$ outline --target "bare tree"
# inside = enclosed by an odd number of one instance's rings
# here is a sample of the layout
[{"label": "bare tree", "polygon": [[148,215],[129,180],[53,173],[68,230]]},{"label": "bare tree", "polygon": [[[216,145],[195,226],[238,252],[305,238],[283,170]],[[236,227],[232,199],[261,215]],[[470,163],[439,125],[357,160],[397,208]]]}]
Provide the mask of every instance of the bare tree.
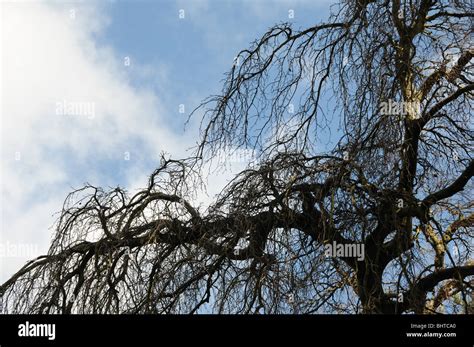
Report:
[{"label": "bare tree", "polygon": [[[70,194],[64,203],[49,254],[33,259],[0,287],[6,312],[79,313],[170,313],[183,312],[282,313],[345,312],[349,313],[458,312],[472,313],[474,277],[473,247],[474,205],[471,178],[474,174],[473,147],[473,9],[471,1],[396,0],[386,1],[344,1],[333,9],[329,22],[295,32],[289,24],[278,24],[239,54],[226,79],[221,95],[211,97],[196,109],[203,112],[202,137],[194,158],[177,161],[163,158],[161,166],[151,175],[147,187],[131,197],[121,188],[107,191],[89,185]],[[205,211],[193,206],[193,194],[202,185],[200,165],[220,151],[251,147],[259,158],[237,175]],[[325,257],[326,244],[364,245],[364,259],[348,256]],[[329,151],[320,149],[330,130],[339,139]]]}]

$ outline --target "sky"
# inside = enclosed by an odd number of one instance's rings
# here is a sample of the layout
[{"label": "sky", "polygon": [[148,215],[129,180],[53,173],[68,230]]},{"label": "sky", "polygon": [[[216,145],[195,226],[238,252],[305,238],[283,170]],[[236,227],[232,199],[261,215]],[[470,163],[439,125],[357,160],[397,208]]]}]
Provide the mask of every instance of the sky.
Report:
[{"label": "sky", "polygon": [[[231,68],[235,55],[276,23],[292,22],[296,29],[314,25],[327,18],[332,0],[232,0],[118,1],[4,1],[0,3],[0,103],[1,153],[0,182],[1,186],[0,213],[0,282],[5,281],[28,260],[47,252],[53,232],[52,228],[67,194],[87,183],[104,187],[122,186],[132,192],[146,185],[148,176],[159,163],[160,153],[165,152],[174,158],[185,158],[197,141],[199,117],[193,118],[186,128],[185,123],[189,114],[203,99],[220,91],[224,74]],[[232,171],[213,175],[208,194],[211,198],[232,176]],[[233,170],[241,169],[246,163],[235,163]]]}]

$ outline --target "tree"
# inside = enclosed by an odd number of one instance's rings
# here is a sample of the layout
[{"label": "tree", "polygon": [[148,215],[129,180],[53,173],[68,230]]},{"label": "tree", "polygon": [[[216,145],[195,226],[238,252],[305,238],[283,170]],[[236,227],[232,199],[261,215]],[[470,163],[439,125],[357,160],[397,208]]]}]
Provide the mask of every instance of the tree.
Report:
[{"label": "tree", "polygon": [[[147,188],[132,196],[120,188],[108,191],[89,185],[70,194],[64,203],[49,253],[29,262],[0,287],[7,312],[78,313],[153,313],[213,311],[238,313],[323,312],[403,313],[472,312],[474,279],[472,177],[474,173],[472,113],[473,84],[473,5],[462,1],[402,0],[382,1],[343,1],[333,12],[327,23],[296,31],[288,24],[278,24],[239,54],[224,83],[222,94],[208,98],[196,109],[204,113],[200,141],[193,158],[182,160],[163,159],[161,165],[150,177]],[[206,210],[193,206],[193,194],[202,183],[200,166],[219,152],[252,148],[259,157],[235,177]],[[344,246],[363,245],[364,255],[361,259],[347,254],[325,258],[325,246],[336,244]],[[320,150],[321,142],[331,129],[339,138],[330,150]]]}]

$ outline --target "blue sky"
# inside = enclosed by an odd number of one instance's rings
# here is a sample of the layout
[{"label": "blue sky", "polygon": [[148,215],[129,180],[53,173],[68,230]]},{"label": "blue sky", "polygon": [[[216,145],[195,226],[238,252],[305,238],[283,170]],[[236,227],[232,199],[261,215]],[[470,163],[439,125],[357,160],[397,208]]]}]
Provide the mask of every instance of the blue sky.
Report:
[{"label": "blue sky", "polygon": [[[331,1],[291,0],[219,0],[163,1],[91,1],[71,2],[57,1],[5,2],[1,3],[1,138],[1,218],[0,281],[4,280],[27,260],[46,252],[53,232],[51,227],[67,193],[87,182],[106,187],[123,186],[132,191],[146,184],[147,175],[157,166],[160,152],[167,152],[176,157],[186,157],[187,149],[195,144],[199,119],[194,119],[184,133],[184,124],[189,112],[208,96],[219,92],[224,74],[231,66],[235,55],[277,22],[293,22],[296,29],[313,25],[327,18]],[[69,114],[58,114],[58,103],[66,105],[84,105],[93,107],[93,114],[77,110]],[[212,179],[211,195],[219,190],[232,174],[228,172]],[[184,105],[186,113],[179,113],[179,105]],[[289,18],[289,10],[294,11],[294,18]]]}]

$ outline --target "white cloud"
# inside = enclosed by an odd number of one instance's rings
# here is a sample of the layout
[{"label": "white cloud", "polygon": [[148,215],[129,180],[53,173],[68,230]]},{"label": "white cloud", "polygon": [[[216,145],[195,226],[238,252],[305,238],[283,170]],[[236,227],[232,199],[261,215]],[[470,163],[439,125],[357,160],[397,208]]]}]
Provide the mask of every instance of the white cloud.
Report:
[{"label": "white cloud", "polygon": [[[109,20],[96,5],[75,5],[75,18],[71,18],[71,6],[29,3],[2,3],[2,97],[1,170],[2,174],[1,189],[2,196],[1,241],[17,245],[32,243],[37,245],[38,253],[46,253],[51,235],[50,227],[56,218],[51,215],[60,209],[64,198],[69,191],[87,181],[101,185],[113,183],[113,173],[90,164],[115,159],[120,162],[124,151],[129,151],[132,157],[141,157],[125,168],[125,176],[132,182],[146,161],[156,160],[160,151],[164,150],[181,155],[187,139],[168,131],[159,98],[147,89],[134,89],[129,82],[123,60],[107,47],[99,47],[94,40]],[[21,257],[0,258],[0,282],[6,279],[28,259],[39,254],[28,254]],[[94,114],[56,115],[57,102],[74,104],[86,103],[94,106]]]}]

